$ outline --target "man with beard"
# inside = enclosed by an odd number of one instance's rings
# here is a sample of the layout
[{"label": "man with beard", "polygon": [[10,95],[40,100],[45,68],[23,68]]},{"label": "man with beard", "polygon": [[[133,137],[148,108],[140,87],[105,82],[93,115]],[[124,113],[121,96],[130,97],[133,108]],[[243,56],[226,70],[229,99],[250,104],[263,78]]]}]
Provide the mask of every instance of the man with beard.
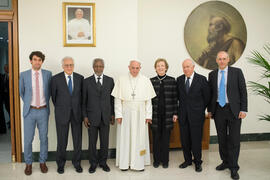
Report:
[{"label": "man with beard", "polygon": [[228,65],[232,65],[235,61],[239,59],[244,50],[245,46],[244,42],[240,39],[232,36],[229,33],[231,29],[231,26],[229,22],[224,17],[212,16],[210,18],[210,23],[209,23],[207,40],[209,45],[202,53],[196,61],[197,61],[197,63],[204,67],[208,69],[212,69],[212,70],[217,68],[217,65],[215,60],[216,58],[216,54],[220,51],[224,51],[228,52],[230,59],[230,64]]}]

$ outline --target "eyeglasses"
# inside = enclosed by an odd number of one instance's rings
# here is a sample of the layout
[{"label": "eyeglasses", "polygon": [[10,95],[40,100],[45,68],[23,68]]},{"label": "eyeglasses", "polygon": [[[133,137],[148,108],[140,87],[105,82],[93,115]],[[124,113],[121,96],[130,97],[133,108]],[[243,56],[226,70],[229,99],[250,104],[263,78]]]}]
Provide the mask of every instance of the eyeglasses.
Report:
[{"label": "eyeglasses", "polygon": [[67,67],[74,67],[74,64],[65,64],[62,66]]}]

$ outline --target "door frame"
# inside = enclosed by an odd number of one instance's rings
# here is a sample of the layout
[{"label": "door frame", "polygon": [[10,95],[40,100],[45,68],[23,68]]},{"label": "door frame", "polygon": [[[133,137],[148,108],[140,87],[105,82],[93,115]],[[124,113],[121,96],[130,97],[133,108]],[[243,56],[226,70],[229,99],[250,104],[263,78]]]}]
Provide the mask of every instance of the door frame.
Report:
[{"label": "door frame", "polygon": [[0,10],[0,22],[8,22],[8,34],[9,38],[8,49],[9,61],[8,59],[9,67],[9,83],[10,103],[10,120],[11,130],[12,158],[12,162],[22,162],[22,156],[21,123],[20,103],[19,88],[19,57],[18,34],[18,0],[12,0],[12,10]]}]

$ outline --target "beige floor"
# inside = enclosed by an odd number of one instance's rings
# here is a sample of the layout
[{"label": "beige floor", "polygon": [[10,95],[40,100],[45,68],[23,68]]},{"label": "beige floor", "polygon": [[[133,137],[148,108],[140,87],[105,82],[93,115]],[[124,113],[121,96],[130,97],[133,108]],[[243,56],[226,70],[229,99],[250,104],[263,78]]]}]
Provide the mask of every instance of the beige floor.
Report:
[{"label": "beige floor", "polygon": [[[183,160],[182,151],[179,150],[170,152],[170,162],[168,170],[161,167],[156,169],[151,166],[147,166],[145,172],[135,172],[131,171],[123,172],[114,166],[116,160],[112,159],[108,160],[108,163],[111,168],[111,172],[107,173],[98,168],[95,174],[88,174],[89,165],[87,160],[82,161],[82,166],[85,170],[80,174],[76,173],[69,160],[65,168],[65,172],[63,175],[59,175],[56,171],[56,166],[55,162],[48,162],[49,171],[46,175],[40,172],[38,163],[33,163],[33,174],[29,177],[24,175],[23,171],[25,166],[23,163],[0,163],[0,180],[26,180],[30,179],[41,180],[81,180],[85,179],[102,180],[198,180],[223,180],[230,179],[230,174],[229,170],[219,172],[214,169],[220,163],[217,145],[210,145],[210,149],[203,151],[203,170],[200,174],[194,171],[194,166],[190,166],[185,169],[179,169],[178,166]],[[259,142],[245,142],[241,144],[241,150],[239,162],[241,168],[239,171],[240,179],[247,180],[270,180],[270,141],[261,141]]]}]

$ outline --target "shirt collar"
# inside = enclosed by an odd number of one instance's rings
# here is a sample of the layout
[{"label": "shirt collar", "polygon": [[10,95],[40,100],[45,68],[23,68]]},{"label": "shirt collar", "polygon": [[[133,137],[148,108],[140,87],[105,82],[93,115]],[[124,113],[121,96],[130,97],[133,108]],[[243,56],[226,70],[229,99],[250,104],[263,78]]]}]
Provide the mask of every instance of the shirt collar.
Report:
[{"label": "shirt collar", "polygon": [[[190,80],[192,80],[194,76],[194,71],[190,77]],[[187,76],[185,76],[185,79],[187,79]]]},{"label": "shirt collar", "polygon": [[[224,70],[223,68],[224,73],[227,73],[228,71],[228,65]],[[219,73],[223,70],[219,69]]]},{"label": "shirt collar", "polygon": [[94,72],[94,74],[96,80],[99,76],[101,79],[103,79],[103,72],[100,76],[96,75]]},{"label": "shirt collar", "polygon": [[35,75],[35,73],[38,72],[40,76],[41,72],[41,69],[37,70],[39,71],[36,71],[33,69],[32,70],[32,74]]},{"label": "shirt collar", "polygon": [[68,76],[72,76],[70,77],[73,78],[73,73],[70,75],[69,75],[64,72],[66,78],[68,78]]}]

